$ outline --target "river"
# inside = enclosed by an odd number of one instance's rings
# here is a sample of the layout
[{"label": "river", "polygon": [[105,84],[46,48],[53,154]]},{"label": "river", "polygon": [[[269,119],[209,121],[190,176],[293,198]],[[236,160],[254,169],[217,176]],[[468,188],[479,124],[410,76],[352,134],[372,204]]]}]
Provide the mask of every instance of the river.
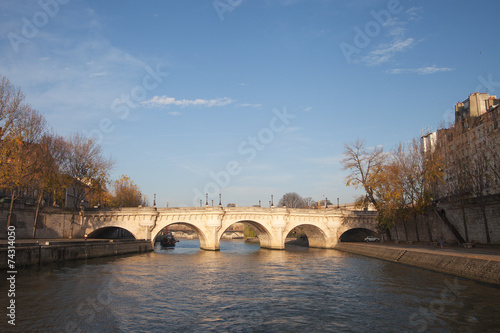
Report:
[{"label": "river", "polygon": [[2,325],[13,332],[324,332],[500,332],[500,288],[407,266],[332,250],[316,249],[288,246],[285,251],[264,250],[255,244],[248,244],[241,241],[222,241],[220,252],[200,251],[198,241],[180,241],[175,249],[161,250],[144,254],[95,259],[18,270],[16,285],[16,327],[6,325],[5,317]]}]

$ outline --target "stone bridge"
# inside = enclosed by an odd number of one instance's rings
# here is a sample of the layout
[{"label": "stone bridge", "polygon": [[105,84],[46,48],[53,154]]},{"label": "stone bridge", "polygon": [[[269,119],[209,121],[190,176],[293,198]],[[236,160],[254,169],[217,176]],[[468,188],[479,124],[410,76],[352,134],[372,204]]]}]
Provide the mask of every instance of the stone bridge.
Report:
[{"label": "stone bridge", "polygon": [[193,228],[199,236],[201,248],[205,250],[219,250],[223,233],[232,225],[239,222],[250,225],[256,231],[262,248],[275,249],[284,249],[286,236],[296,227],[301,227],[307,235],[310,247],[323,248],[334,248],[341,235],[348,230],[360,228],[369,230],[376,233],[376,211],[361,211],[341,209],[292,209],[284,207],[261,208],[257,207],[220,207],[182,208],[156,208],[152,207],[111,209],[81,212],[81,232],[89,235],[103,228],[122,228],[130,232],[137,239],[145,239],[153,242],[156,235],[164,228],[173,224],[182,224]]}]

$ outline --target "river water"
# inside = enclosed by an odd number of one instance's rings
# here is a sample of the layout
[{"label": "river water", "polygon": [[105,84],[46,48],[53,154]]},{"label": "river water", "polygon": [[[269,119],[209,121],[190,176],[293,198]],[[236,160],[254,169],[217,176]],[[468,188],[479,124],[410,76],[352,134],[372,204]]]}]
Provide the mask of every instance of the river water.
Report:
[{"label": "river water", "polygon": [[112,258],[103,258],[18,270],[16,285],[16,327],[8,326],[4,317],[1,332],[220,332],[500,332],[500,288],[389,262],[336,251],[288,246],[284,252],[260,249],[258,245],[235,241],[222,241],[220,252],[201,251],[197,241],[180,241],[175,249],[164,250],[157,248],[150,253]]}]

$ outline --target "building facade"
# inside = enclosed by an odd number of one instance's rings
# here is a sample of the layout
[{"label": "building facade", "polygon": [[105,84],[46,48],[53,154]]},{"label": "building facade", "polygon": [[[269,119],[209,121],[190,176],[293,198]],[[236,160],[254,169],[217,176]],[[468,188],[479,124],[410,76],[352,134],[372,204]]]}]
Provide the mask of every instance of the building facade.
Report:
[{"label": "building facade", "polygon": [[437,186],[434,195],[436,199],[461,195],[466,195],[471,198],[500,194],[500,147],[499,110],[500,100],[486,93],[473,93],[464,101],[455,105],[455,123],[451,126],[423,136],[422,141],[424,152],[439,152],[443,158],[444,172],[443,182]]},{"label": "building facade", "polygon": [[464,102],[458,103],[455,107],[455,123],[463,121],[470,117],[478,117],[482,115],[487,113],[491,108],[498,104],[498,99],[494,95],[492,96],[487,93],[479,93],[477,92],[470,95]]}]

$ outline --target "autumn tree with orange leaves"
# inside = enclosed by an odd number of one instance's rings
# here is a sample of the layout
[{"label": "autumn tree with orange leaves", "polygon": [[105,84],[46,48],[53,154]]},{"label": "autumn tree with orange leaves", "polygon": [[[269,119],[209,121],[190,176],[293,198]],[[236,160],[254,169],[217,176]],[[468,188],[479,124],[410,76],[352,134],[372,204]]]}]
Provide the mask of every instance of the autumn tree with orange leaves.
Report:
[{"label": "autumn tree with orange leaves", "polygon": [[7,231],[12,222],[14,203],[20,196],[31,197],[36,197],[36,208],[33,237],[35,237],[36,224],[42,198],[45,194],[59,192],[72,188],[76,199],[73,206],[76,212],[81,201],[90,193],[101,193],[105,191],[109,172],[114,163],[111,159],[103,157],[100,145],[93,139],[87,138],[77,133],[68,139],[47,132],[45,118],[25,102],[25,97],[21,90],[13,86],[6,77],[0,75],[0,188],[8,197],[10,203],[6,226]]},{"label": "autumn tree with orange leaves", "polygon": [[45,131],[46,125],[45,118],[35,110],[31,108],[28,104],[24,102],[25,97],[23,93],[12,85],[7,78],[1,76],[0,85],[0,188],[10,193],[10,205],[6,225],[7,231],[11,224],[12,214],[15,200],[22,194],[22,191],[31,185],[41,167],[37,160],[38,146],[40,139]]},{"label": "autumn tree with orange leaves", "polygon": [[[406,236],[408,240],[407,221],[416,215],[424,212],[432,202],[431,190],[433,183],[441,181],[442,173],[441,158],[430,152],[424,152],[420,140],[415,139],[408,145],[400,144],[391,152],[385,154],[382,147],[368,148],[365,142],[358,139],[355,143],[345,144],[344,158],[342,162],[344,169],[350,172],[346,179],[346,185],[364,189],[365,194],[356,200],[358,207],[371,203],[379,213],[379,230],[386,233],[387,237],[391,239],[389,229],[397,223],[402,223],[405,229]],[[416,232],[418,238],[418,230]]]},{"label": "autumn tree with orange leaves", "polygon": [[139,186],[134,183],[131,178],[125,175],[122,175],[121,178],[113,182],[112,185],[111,206],[116,207],[132,207],[145,206],[147,205],[140,190]]}]

